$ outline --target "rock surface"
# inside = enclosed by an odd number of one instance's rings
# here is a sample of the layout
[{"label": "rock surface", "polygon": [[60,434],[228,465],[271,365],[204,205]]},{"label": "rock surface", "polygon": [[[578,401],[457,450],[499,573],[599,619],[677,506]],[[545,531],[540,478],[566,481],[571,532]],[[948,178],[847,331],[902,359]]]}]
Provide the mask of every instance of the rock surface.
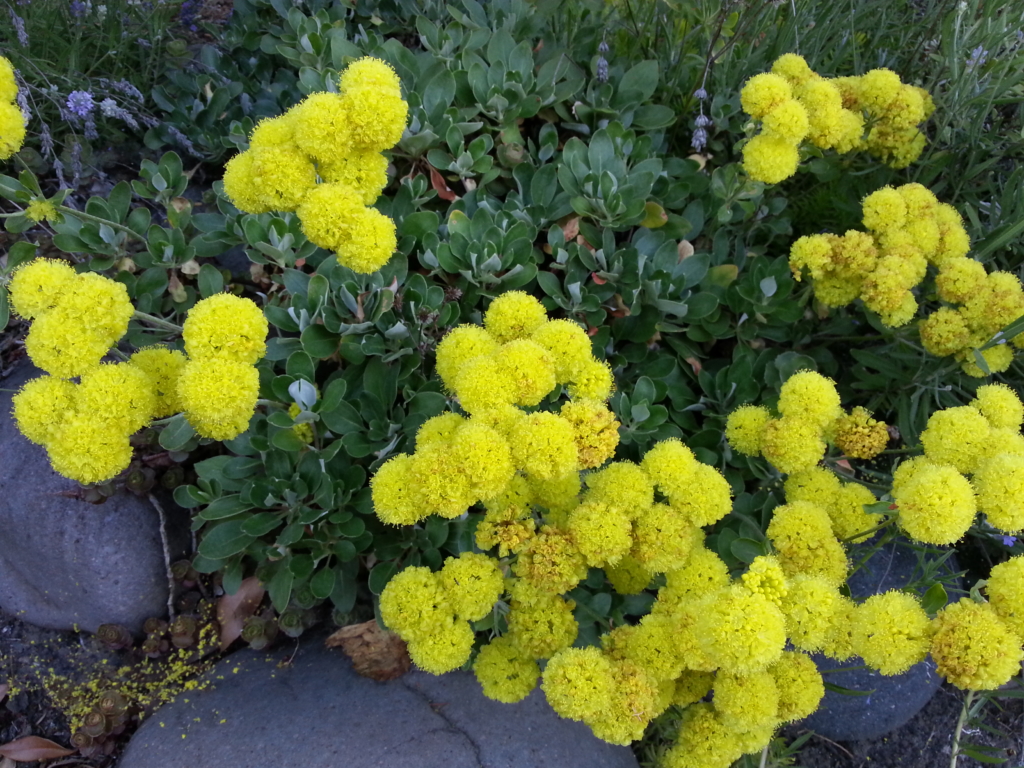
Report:
[{"label": "rock surface", "polygon": [[[929,701],[941,685],[942,680],[936,672],[934,662],[929,658],[902,674],[888,677],[869,669],[833,672],[823,675],[826,682],[866,694],[853,695],[827,691],[819,708],[813,715],[801,722],[802,726],[835,741],[874,739],[900,728],[918,713]],[[916,554],[906,543],[892,542],[877,553],[848,581],[853,598],[861,598],[903,587],[921,575]],[[841,663],[817,654],[814,659],[821,671],[860,666],[864,663],[858,656]],[[948,560],[944,567],[948,570],[953,567]]]},{"label": "rock surface", "polygon": [[519,704],[507,705],[484,698],[473,675],[461,671],[438,677],[416,671],[385,684],[357,676],[341,651],[325,649],[323,634],[303,637],[291,663],[281,663],[292,655],[293,643],[273,653],[243,650],[220,662],[211,674],[213,689],[187,694],[149,717],[132,738],[118,768],[251,768],[265,765],[277,768],[517,768],[637,768],[630,748],[612,746],[596,739],[583,724],[557,718],[538,689]]},{"label": "rock surface", "polygon": [[[0,608],[29,623],[51,629],[81,629],[93,632],[102,623],[116,623],[138,632],[147,617],[165,615],[168,586],[157,512],[147,500],[122,491],[97,505],[74,498],[80,485],[53,472],[43,448],[28,441],[17,429],[11,415],[11,392],[0,392]],[[42,372],[24,363],[0,382],[1,388],[15,390]]]}]

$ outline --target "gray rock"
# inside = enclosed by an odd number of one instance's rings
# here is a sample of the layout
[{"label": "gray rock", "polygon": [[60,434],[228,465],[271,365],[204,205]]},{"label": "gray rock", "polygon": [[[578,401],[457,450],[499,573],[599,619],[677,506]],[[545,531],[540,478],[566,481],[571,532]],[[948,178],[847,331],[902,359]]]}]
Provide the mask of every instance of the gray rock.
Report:
[{"label": "gray rock", "polygon": [[560,719],[549,707],[538,689],[519,704],[507,705],[485,698],[471,673],[457,672],[438,677],[415,671],[386,684],[358,676],[342,652],[325,648],[322,633],[303,639],[290,665],[280,662],[292,654],[293,644],[272,654],[243,650],[220,662],[212,672],[213,689],[189,693],[149,717],[131,739],[118,768],[354,768],[558,768],[637,768],[631,750],[598,741],[583,724]]},{"label": "gray rock", "polygon": [[[80,485],[53,472],[43,448],[28,441],[18,432],[11,415],[12,392],[0,392],[0,608],[33,625],[53,629],[80,629],[92,632],[102,623],[116,623],[138,632],[147,617],[165,615],[168,585],[157,512],[147,500],[123,491],[96,505],[74,498]],[[20,365],[0,385],[15,390],[41,372],[29,365]]]},{"label": "gray rock", "polygon": [[[935,666],[930,657],[902,674],[888,677],[869,669],[834,672],[828,671],[863,665],[859,656],[842,663],[819,655],[812,655],[827,683],[864,693],[856,695],[827,691],[819,708],[813,715],[801,722],[802,726],[835,741],[875,739],[898,729],[914,717],[929,701],[941,685],[942,679],[935,671]],[[853,598],[863,598],[893,589],[899,589],[921,576],[917,553],[904,541],[893,541],[880,550],[848,581]],[[944,566],[947,572],[955,572],[955,565],[950,559]]]}]

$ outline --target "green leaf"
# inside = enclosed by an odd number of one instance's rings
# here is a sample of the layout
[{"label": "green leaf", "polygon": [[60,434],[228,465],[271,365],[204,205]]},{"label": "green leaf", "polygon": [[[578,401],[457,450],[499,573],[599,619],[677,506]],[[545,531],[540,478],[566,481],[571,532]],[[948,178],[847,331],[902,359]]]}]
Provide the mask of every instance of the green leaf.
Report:
[{"label": "green leaf", "polygon": [[295,452],[303,450],[307,445],[297,436],[293,430],[289,429],[283,429],[275,433],[271,439],[272,444],[276,447],[286,451]]},{"label": "green leaf", "polygon": [[198,284],[201,296],[205,298],[215,295],[223,291],[224,285],[223,277],[218,269],[210,264],[204,264],[200,269],[198,276]]},{"label": "green leaf", "polygon": [[283,519],[280,514],[272,512],[259,512],[246,519],[242,527],[243,531],[248,534],[259,537],[271,532],[281,525]]},{"label": "green leaf", "polygon": [[160,433],[159,442],[164,449],[170,451],[177,451],[182,449],[196,434],[194,430],[183,414],[177,414],[168,422]]},{"label": "green leaf", "polygon": [[211,559],[222,560],[243,551],[256,537],[243,531],[242,527],[246,521],[244,518],[225,521],[211,527],[204,534],[198,548],[198,553]]},{"label": "green leaf", "polygon": [[0,286],[0,332],[7,326],[9,320],[10,314],[8,294],[6,287]]},{"label": "green leaf", "polygon": [[921,600],[921,607],[928,615],[933,615],[946,606],[948,599],[948,595],[942,583],[936,582],[925,593]]},{"label": "green leaf", "polygon": [[613,101],[616,106],[638,105],[648,100],[653,94],[657,86],[659,78],[659,66],[656,60],[646,60],[635,65],[623,76],[618,86],[618,91]]},{"label": "green leaf", "polygon": [[864,691],[848,688],[831,683],[825,681],[824,685],[825,689],[837,693],[844,695],[865,697],[870,695],[875,692],[875,689]]},{"label": "green leaf", "polygon": [[267,585],[268,592],[273,606],[279,613],[286,609],[291,597],[294,576],[290,568],[290,556],[278,561],[276,571]]},{"label": "green leaf", "polygon": [[998,756],[981,751],[983,749],[975,745],[968,745],[960,744],[960,753],[966,755],[979,762],[987,764],[1002,765],[1007,764],[1007,758]]},{"label": "green leaf", "polygon": [[336,577],[335,571],[331,568],[327,567],[323,567],[314,574],[310,580],[310,589],[314,596],[319,599],[325,599],[331,595],[334,589]]},{"label": "green leaf", "polygon": [[238,494],[232,494],[215,500],[211,503],[199,513],[198,517],[205,520],[216,520],[230,517],[247,510],[252,507],[243,501]]},{"label": "green leaf", "polygon": [[380,595],[386,585],[397,572],[398,568],[397,563],[393,561],[379,563],[374,566],[369,575],[368,584],[371,591],[376,595]]},{"label": "green leaf", "polygon": [[888,501],[881,501],[863,505],[864,511],[869,514],[888,514],[892,512],[892,502]]},{"label": "green leaf", "polygon": [[439,226],[439,218],[437,213],[432,211],[421,211],[407,216],[402,220],[400,230],[401,235],[406,235],[415,237],[421,240],[427,233],[437,233]]},{"label": "green leaf", "polygon": [[780,378],[783,383],[799,370],[805,370],[817,371],[817,362],[811,357],[794,352],[788,351],[780,355],[775,359],[774,364],[780,375]]},{"label": "green leaf", "polygon": [[751,563],[756,558],[765,554],[763,543],[749,538],[737,538],[730,544],[730,550],[734,557],[745,563]]},{"label": "green leaf", "polygon": [[300,337],[303,349],[310,357],[318,359],[327,359],[337,352],[342,337],[338,334],[332,333],[322,325],[310,325],[301,333]]}]

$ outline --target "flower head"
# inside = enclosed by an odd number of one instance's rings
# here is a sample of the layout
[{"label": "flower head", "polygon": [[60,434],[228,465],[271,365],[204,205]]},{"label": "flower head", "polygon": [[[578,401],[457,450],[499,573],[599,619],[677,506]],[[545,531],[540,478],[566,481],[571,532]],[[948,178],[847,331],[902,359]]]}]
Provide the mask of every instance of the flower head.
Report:
[{"label": "flower head", "polygon": [[935,620],[935,630],[930,649],[939,673],[955,686],[965,690],[988,690],[1000,687],[1019,672],[1021,660],[1024,656],[1019,638],[1002,620],[993,606],[987,603],[976,603],[968,597],[941,609]]},{"label": "flower head", "polygon": [[254,412],[259,390],[259,374],[253,366],[236,360],[214,357],[209,359],[191,360],[187,363],[178,380],[178,393],[187,418],[198,434],[217,440],[230,440],[245,431]]},{"label": "flower head", "polygon": [[196,303],[189,312],[184,324],[183,335],[187,354],[191,360],[208,360],[217,359],[249,364],[254,364],[266,354],[266,338],[269,326],[264,314],[252,300],[222,293],[211,296]]}]

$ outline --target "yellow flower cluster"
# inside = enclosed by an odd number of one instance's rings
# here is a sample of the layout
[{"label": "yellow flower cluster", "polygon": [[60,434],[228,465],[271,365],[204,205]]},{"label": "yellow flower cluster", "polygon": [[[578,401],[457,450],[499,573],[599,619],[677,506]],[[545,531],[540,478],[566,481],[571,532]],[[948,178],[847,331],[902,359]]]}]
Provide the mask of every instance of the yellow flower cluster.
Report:
[{"label": "yellow flower cluster", "polygon": [[896,188],[885,186],[864,198],[862,207],[863,223],[868,232],[849,230],[844,235],[820,234],[801,237],[791,246],[790,263],[795,279],[800,280],[805,272],[812,278],[817,299],[829,307],[844,306],[859,298],[891,328],[911,322],[919,306],[912,290],[924,279],[929,264],[943,270],[949,265],[968,261],[969,240],[960,215],[951,205],[940,203],[926,187],[912,182]]},{"label": "yellow flower cluster", "polygon": [[[937,296],[948,305],[939,308],[921,322],[920,331],[922,343],[926,350],[938,356],[954,355],[966,374],[979,378],[988,375],[977,363],[974,351],[982,346],[1004,327],[1024,314],[1024,289],[1019,278],[1014,273],[999,271],[989,272],[978,262],[963,256],[941,264],[936,280]],[[1004,342],[981,352],[990,373],[999,373],[1008,369],[1014,358],[1013,348]],[[1009,340],[1018,348],[1024,345],[1024,334]]]},{"label": "yellow flower cluster", "polygon": [[916,127],[935,111],[930,95],[923,89],[901,83],[898,75],[886,69],[875,69],[860,77],[824,78],[812,71],[800,55],[789,53],[774,62],[771,72],[758,74],[748,80],[741,91],[742,108],[761,124],[761,131],[747,142],[743,150],[743,166],[752,179],[772,184],[778,183],[796,173],[799,162],[799,147],[805,140],[821,150],[834,149],[841,154],[856,150],[867,150],[895,168],[903,168],[918,158],[925,144],[925,137]]},{"label": "yellow flower cluster", "polygon": [[340,263],[354,271],[367,274],[383,268],[397,247],[396,230],[392,220],[371,207],[387,184],[387,158],[380,153],[398,143],[406,124],[408,107],[402,98],[399,78],[389,64],[367,56],[350,64],[340,76],[339,93],[315,92],[282,116],[260,122],[250,137],[250,148],[228,161],[223,179],[225,193],[239,209],[252,214],[276,211],[296,212],[308,239],[321,248],[335,252]]},{"label": "yellow flower cluster", "polygon": [[774,418],[765,406],[743,405],[728,416],[725,432],[726,439],[734,450],[750,456],[762,455],[780,471],[787,474],[798,473],[816,466],[824,456],[828,441],[857,452],[849,454],[862,458],[872,458],[883,450],[889,438],[885,425],[875,420],[863,409],[856,409],[850,414],[844,414],[834,381],[815,372],[803,370],[794,374],[782,385],[778,406],[779,415]]},{"label": "yellow flower cluster", "polygon": [[26,134],[26,127],[23,113],[16,103],[18,89],[13,66],[7,58],[0,56],[0,160],[7,160],[22,148]]},{"label": "yellow flower cluster", "polygon": [[64,261],[37,259],[16,271],[9,285],[14,311],[33,322],[25,345],[33,362],[49,374],[30,381],[14,396],[14,415],[20,431],[32,441],[45,447],[56,472],[85,484],[107,481],[126,469],[132,458],[129,437],[151,421],[183,411],[201,435],[218,439],[234,438],[247,427],[258,395],[258,376],[252,364],[263,355],[267,324],[260,310],[249,300],[223,294],[199,302],[191,309],[185,328],[187,357],[180,351],[154,347],[137,351],[128,362],[112,364],[100,362],[112,346],[126,333],[133,309],[124,285],[93,273],[76,274]]},{"label": "yellow flower cluster", "polygon": [[469,658],[475,636],[469,622],[481,619],[489,613],[504,589],[502,573],[496,561],[484,555],[464,552],[457,558],[447,558],[440,572],[436,573],[425,567],[416,566],[405,569],[388,583],[380,599],[380,611],[384,623],[407,642],[410,656],[419,667],[434,674],[442,674],[462,666]]},{"label": "yellow flower cluster", "polygon": [[969,405],[944,409],[933,414],[921,436],[924,455],[905,462],[894,472],[893,499],[899,510],[898,524],[913,538],[931,544],[952,544],[965,534],[979,511],[985,515],[989,525],[1007,533],[1018,533],[1024,529],[1024,437],[1020,432],[1024,408],[1014,391],[1001,383],[979,387],[976,397]]}]

